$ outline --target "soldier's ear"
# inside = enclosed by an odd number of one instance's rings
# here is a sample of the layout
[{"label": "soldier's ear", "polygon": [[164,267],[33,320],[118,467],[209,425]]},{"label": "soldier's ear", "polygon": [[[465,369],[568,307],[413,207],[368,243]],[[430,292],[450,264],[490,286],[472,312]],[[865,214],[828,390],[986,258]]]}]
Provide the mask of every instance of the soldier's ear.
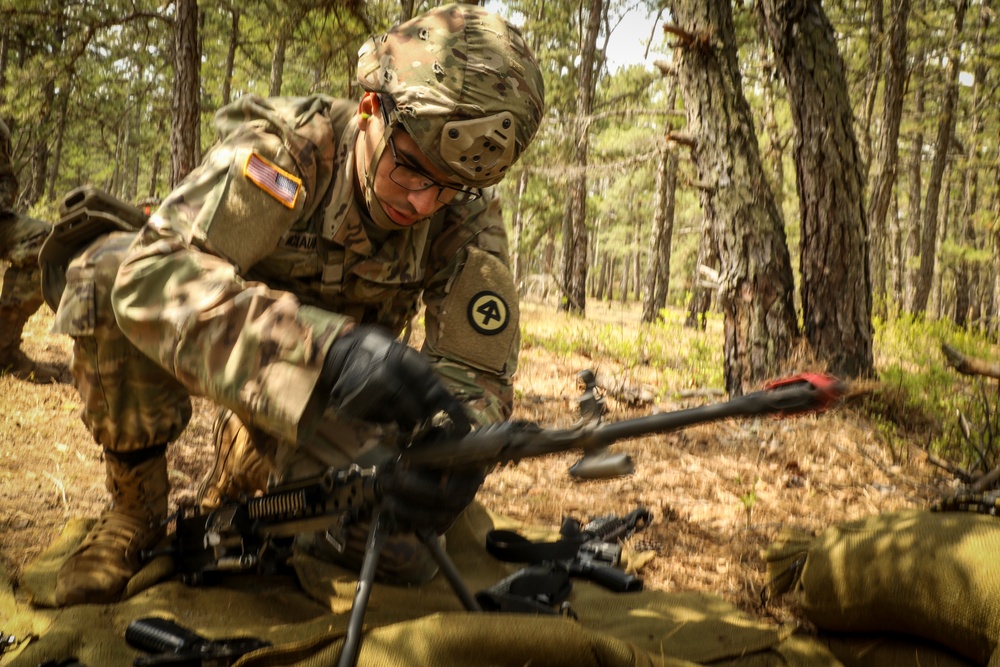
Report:
[{"label": "soldier's ear", "polygon": [[376,94],[371,92],[366,92],[359,103],[359,118],[358,123],[359,127],[362,131],[366,130],[370,119],[378,110],[378,99]]}]

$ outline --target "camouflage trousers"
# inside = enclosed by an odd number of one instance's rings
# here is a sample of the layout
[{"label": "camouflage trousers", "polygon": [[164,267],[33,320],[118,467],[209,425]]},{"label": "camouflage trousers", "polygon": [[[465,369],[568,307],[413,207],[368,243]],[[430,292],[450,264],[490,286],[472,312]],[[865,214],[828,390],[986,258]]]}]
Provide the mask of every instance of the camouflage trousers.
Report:
[{"label": "camouflage trousers", "polygon": [[[190,420],[192,409],[189,391],[175,378],[136,348],[118,328],[109,297],[118,271],[134,236],[130,233],[115,232],[94,241],[71,261],[66,272],[66,286],[57,309],[53,331],[71,336],[74,342],[71,372],[82,401],[81,418],[99,445],[115,453],[134,452],[168,444],[179,436]],[[225,408],[218,419],[226,426],[214,428],[216,453],[220,450],[220,439],[250,439],[250,446],[237,449],[267,459],[271,485],[318,476],[331,466],[340,467],[373,458],[387,435],[379,426],[327,420],[312,442],[294,445],[246,424]],[[434,577],[438,567],[426,549],[412,533],[393,536],[384,547],[377,574],[381,580],[393,583],[418,583]],[[299,547],[313,555],[357,570],[365,552],[367,527],[361,523],[348,527],[346,549],[338,553],[324,534],[303,534],[296,540]],[[236,467],[254,465],[260,461],[238,460],[226,463]]]},{"label": "camouflage trousers", "polygon": [[133,346],[119,329],[111,305],[111,292],[117,272],[134,235],[118,232],[96,239],[69,263],[66,273],[66,285],[57,310],[52,332],[70,335],[74,340],[71,370],[75,385],[82,400],[81,418],[99,445],[115,453],[131,452],[167,444],[177,438],[190,420],[192,409],[189,393],[175,378]]},{"label": "camouflage trousers", "polygon": [[0,215],[0,259],[8,264],[0,270],[0,310],[6,315],[25,320],[37,311],[43,302],[41,293],[40,270],[38,264],[38,253],[51,228],[49,223],[17,214],[5,216]]}]

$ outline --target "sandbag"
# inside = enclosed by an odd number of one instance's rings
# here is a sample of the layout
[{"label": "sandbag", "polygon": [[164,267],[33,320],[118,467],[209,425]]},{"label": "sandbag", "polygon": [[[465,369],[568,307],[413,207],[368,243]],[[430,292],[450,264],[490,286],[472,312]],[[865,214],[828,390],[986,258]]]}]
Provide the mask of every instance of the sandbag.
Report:
[{"label": "sandbag", "polygon": [[[652,590],[617,595],[585,580],[575,584],[571,599],[579,620],[556,616],[466,612],[442,576],[427,584],[409,587],[375,584],[365,621],[365,632],[358,667],[401,667],[489,665],[628,667],[843,667],[828,648],[814,638],[797,633],[796,624],[779,625],[749,615],[716,595],[694,592],[670,593]],[[148,586],[153,577],[141,572],[131,583],[125,600],[112,604],[86,604],[61,610],[37,604],[50,597],[59,563],[85,533],[85,522],[67,527],[67,533],[27,569],[18,588],[2,585],[6,579],[0,571],[0,629],[18,637],[16,648],[0,657],[0,667],[36,667],[41,662],[76,656],[85,666],[130,667],[137,654],[123,639],[128,624],[138,618],[157,617],[169,619],[207,638],[254,637],[273,645],[242,657],[238,667],[312,667],[334,664],[340,651],[357,582],[355,573],[300,553],[293,559],[296,575],[234,577],[216,586],[190,587],[172,579]],[[449,551],[467,584],[474,590],[494,582],[513,567],[488,556],[484,536],[499,523],[480,506],[474,503],[447,534]],[[503,522],[502,526],[535,537],[532,528]]]},{"label": "sandbag", "polygon": [[845,667],[975,667],[975,663],[959,656],[950,650],[920,639],[896,635],[873,636],[869,635],[846,635],[836,634],[819,637],[819,641],[823,642],[836,656]]},{"label": "sandbag", "polygon": [[774,594],[794,590],[803,614],[823,632],[899,633],[935,642],[980,665],[1000,666],[1000,571],[996,559],[1000,549],[1000,520],[994,517],[968,513],[904,510],[833,526],[815,538],[786,530],[764,553]]}]

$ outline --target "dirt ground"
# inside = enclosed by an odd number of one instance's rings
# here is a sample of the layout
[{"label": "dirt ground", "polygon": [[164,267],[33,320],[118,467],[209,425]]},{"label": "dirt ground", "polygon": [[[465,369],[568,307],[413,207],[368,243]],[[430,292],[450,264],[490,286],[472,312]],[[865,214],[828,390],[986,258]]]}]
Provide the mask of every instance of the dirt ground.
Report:
[{"label": "dirt ground", "polygon": [[[491,474],[478,498],[490,511],[557,529],[564,515],[582,519],[646,506],[653,512],[653,524],[632,545],[656,554],[640,571],[647,587],[673,591],[697,590],[717,593],[745,609],[757,612],[760,593],[767,581],[760,553],[786,525],[817,532],[837,522],[904,507],[925,506],[949,488],[916,445],[892,453],[858,411],[847,404],[825,414],[784,420],[767,419],[728,421],[615,445],[615,450],[631,454],[637,471],[631,477],[576,483],[565,472],[577,457],[569,454],[524,461]],[[45,308],[28,323],[23,348],[35,361],[64,368],[62,383],[40,384],[6,374],[0,376],[0,563],[13,578],[56,537],[68,518],[97,516],[106,501],[101,454],[78,418],[79,399],[69,380],[70,339],[48,334],[52,314]],[[596,365],[609,374],[616,372],[614,361],[525,346],[517,381],[516,417],[548,426],[569,426],[576,418],[576,372]],[[170,450],[173,505],[191,497],[211,458],[210,434],[215,408],[197,398],[192,424]],[[711,395],[629,410],[608,397],[609,421],[695,406],[724,399]],[[548,317],[546,307],[525,307],[525,321]],[[792,613],[780,603],[766,612],[777,617]]]}]

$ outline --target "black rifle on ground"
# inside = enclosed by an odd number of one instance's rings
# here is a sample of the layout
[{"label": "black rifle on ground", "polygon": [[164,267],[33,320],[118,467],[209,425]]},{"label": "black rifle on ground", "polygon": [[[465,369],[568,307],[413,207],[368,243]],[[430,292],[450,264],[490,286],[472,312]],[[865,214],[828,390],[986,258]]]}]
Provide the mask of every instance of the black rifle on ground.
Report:
[{"label": "black rifle on ground", "polygon": [[126,629],[125,637],[129,645],[151,655],[137,657],[134,662],[135,667],[225,667],[234,663],[246,653],[271,646],[269,642],[251,638],[233,638],[210,640],[168,619],[152,617],[132,621]]},{"label": "black rifle on ground", "polygon": [[[177,572],[189,583],[204,583],[221,574],[232,572],[272,572],[289,552],[291,540],[296,533],[326,531],[334,543],[343,536],[343,530],[350,522],[367,521],[370,528],[344,644],[338,664],[343,667],[356,665],[364,620],[381,551],[387,538],[398,530],[390,510],[383,507],[384,491],[397,468],[457,469],[504,463],[573,450],[581,451],[583,456],[570,473],[583,478],[609,477],[633,472],[628,455],[607,453],[606,448],[617,440],[666,433],[697,424],[730,418],[763,415],[790,415],[825,410],[843,393],[843,384],[828,375],[804,375],[772,383],[766,389],[716,404],[602,424],[603,404],[597,394],[593,373],[585,371],[578,376],[585,391],[580,401],[581,419],[568,429],[543,428],[531,422],[512,421],[485,427],[460,438],[441,437],[440,433],[418,433],[410,443],[404,443],[396,457],[369,469],[354,465],[341,469],[329,469],[321,476],[277,487],[262,496],[229,503],[206,515],[182,511],[175,518],[171,551]],[[416,528],[414,532],[427,548],[466,609],[479,612],[483,608],[471,594],[431,528]]]},{"label": "black rifle on ground", "polygon": [[490,588],[476,594],[476,600],[485,611],[553,613],[566,612],[569,606],[565,601],[572,589],[571,577],[586,578],[614,592],[626,593],[642,590],[643,581],[619,568],[623,549],[622,542],[643,529],[652,521],[652,514],[646,507],[639,507],[624,516],[606,515],[593,519],[584,525],[572,518],[564,519],[560,532],[560,539],[553,542],[531,542],[518,533],[505,530],[492,530],[486,536],[487,551],[501,561],[531,564],[505,578]]}]

